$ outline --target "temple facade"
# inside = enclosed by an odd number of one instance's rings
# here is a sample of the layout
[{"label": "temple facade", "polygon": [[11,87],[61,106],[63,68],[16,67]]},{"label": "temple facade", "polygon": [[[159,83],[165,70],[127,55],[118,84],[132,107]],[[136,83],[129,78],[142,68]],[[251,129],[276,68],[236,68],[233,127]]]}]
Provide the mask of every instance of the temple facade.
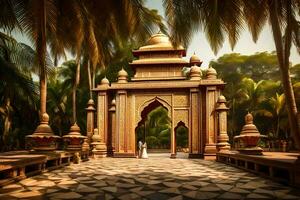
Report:
[{"label": "temple facade", "polygon": [[[93,136],[94,147],[93,154],[103,156],[110,155],[116,157],[136,157],[137,153],[137,142],[136,129],[145,119],[147,114],[156,107],[162,106],[168,111],[168,115],[171,120],[171,140],[170,158],[176,158],[176,136],[175,131],[177,126],[182,125],[188,128],[188,146],[190,158],[202,158],[208,156],[214,156],[219,149],[229,149],[226,122],[227,124],[227,110],[225,97],[221,96],[221,91],[224,87],[225,83],[221,80],[217,78],[217,72],[212,68],[208,68],[205,76],[202,75],[201,62],[197,56],[193,55],[188,63],[183,58],[186,54],[186,50],[181,46],[174,48],[166,35],[159,33],[152,36],[145,45],[133,51],[133,55],[137,58],[130,64],[135,73],[129,82],[127,72],[123,69],[118,72],[118,81],[111,83],[104,77],[101,82],[94,90],[97,94],[96,117],[97,124],[91,124],[94,120],[88,120],[88,127],[87,127],[89,142]],[[183,73],[183,67],[188,67],[189,71],[188,75]]]}]

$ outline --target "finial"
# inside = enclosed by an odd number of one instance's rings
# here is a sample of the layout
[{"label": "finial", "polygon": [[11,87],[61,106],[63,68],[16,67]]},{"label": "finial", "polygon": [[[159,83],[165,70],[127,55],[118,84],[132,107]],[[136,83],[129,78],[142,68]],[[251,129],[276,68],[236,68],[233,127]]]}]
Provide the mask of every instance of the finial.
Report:
[{"label": "finial", "polygon": [[127,82],[128,72],[127,74],[126,69],[125,71],[122,65],[122,69],[118,72],[118,83],[126,83]]},{"label": "finial", "polygon": [[210,79],[217,79],[217,73],[215,69],[210,65],[207,71],[207,77],[205,78]]},{"label": "finial", "polygon": [[190,66],[191,66],[195,65],[200,67],[202,63],[203,62],[199,59],[198,55],[197,57],[194,51],[194,54],[191,56],[190,61]]},{"label": "finial", "polygon": [[109,81],[106,77],[106,75],[101,81],[101,85],[109,85]]},{"label": "finial", "polygon": [[253,117],[251,113],[250,114],[248,110],[248,113],[245,117],[245,123],[248,124],[253,124]]}]

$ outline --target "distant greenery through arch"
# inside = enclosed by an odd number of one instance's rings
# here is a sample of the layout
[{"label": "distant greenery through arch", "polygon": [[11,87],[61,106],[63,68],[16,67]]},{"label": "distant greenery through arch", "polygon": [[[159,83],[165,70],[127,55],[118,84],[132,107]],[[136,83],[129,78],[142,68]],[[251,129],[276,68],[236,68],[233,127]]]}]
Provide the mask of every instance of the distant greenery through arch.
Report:
[{"label": "distant greenery through arch", "polygon": [[149,112],[145,121],[137,127],[136,131],[137,137],[137,141],[141,140],[143,143],[146,139],[147,147],[150,149],[169,149],[170,147],[170,137],[171,123],[171,119],[169,118],[167,109],[162,106],[158,106],[158,107]]},{"label": "distant greenery through arch", "polygon": [[188,148],[188,128],[183,124],[177,124],[180,125],[175,128],[176,139],[176,143],[177,151],[180,151],[184,149],[182,148]]}]

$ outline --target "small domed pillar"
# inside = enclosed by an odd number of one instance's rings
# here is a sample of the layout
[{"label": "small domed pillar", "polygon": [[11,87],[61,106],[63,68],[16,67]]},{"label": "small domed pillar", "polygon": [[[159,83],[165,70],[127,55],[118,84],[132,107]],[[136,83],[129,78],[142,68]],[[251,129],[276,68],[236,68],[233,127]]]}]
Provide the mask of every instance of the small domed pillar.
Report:
[{"label": "small domed pillar", "polygon": [[94,132],[92,139],[93,143],[92,141],[93,151],[92,149],[93,158],[101,158],[106,157],[107,152],[107,148],[105,143],[102,141],[100,133],[98,129],[96,128],[95,127]]},{"label": "small domed pillar", "polygon": [[94,125],[95,111],[96,111],[94,101],[93,99],[90,99],[87,104],[87,109],[86,107],[87,115],[87,143],[90,145],[92,141],[92,138],[94,129]]},{"label": "small domed pillar", "polygon": [[217,146],[217,150],[220,151],[229,150],[230,148],[230,144],[228,143],[229,139],[227,132],[227,113],[229,109],[227,108],[226,104],[226,100],[224,96],[222,95],[218,98],[216,111],[218,112],[218,135],[217,139],[218,141]]},{"label": "small domed pillar", "polygon": [[190,61],[191,68],[190,69],[190,80],[201,80],[202,73],[200,67],[202,63],[202,62],[195,54],[195,52],[193,56],[191,56]]},{"label": "small domed pillar", "polygon": [[212,67],[210,66],[207,71],[206,78],[206,79],[210,80],[214,80],[217,79],[217,74],[216,70]]},{"label": "small domed pillar", "polygon": [[82,146],[85,136],[81,135],[80,131],[80,127],[78,126],[76,122],[71,126],[70,131],[68,134],[63,136],[63,139],[66,145],[66,150],[72,152],[72,153],[79,152],[82,150]]},{"label": "small domed pillar", "polygon": [[128,81],[127,82],[128,76],[128,74],[124,69],[123,67],[118,73],[118,81],[116,82],[121,83],[127,83]]}]

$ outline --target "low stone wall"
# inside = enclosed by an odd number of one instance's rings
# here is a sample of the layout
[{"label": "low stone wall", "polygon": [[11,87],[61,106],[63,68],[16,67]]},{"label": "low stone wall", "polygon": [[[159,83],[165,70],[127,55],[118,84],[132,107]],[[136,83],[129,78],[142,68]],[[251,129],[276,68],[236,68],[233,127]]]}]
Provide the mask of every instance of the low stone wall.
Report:
[{"label": "low stone wall", "polygon": [[27,177],[31,176],[47,171],[59,168],[60,167],[65,166],[70,164],[73,154],[65,151],[38,152],[30,151],[14,151],[10,152],[0,153],[0,186],[8,184],[15,181],[18,181]]},{"label": "low stone wall", "polygon": [[241,154],[236,151],[228,151],[226,152],[218,152],[216,156],[217,161],[242,169],[249,171],[267,178],[269,178],[282,183],[287,184],[298,187],[300,187],[300,160],[298,159],[299,153],[272,152],[264,152],[263,155],[249,155]]}]

